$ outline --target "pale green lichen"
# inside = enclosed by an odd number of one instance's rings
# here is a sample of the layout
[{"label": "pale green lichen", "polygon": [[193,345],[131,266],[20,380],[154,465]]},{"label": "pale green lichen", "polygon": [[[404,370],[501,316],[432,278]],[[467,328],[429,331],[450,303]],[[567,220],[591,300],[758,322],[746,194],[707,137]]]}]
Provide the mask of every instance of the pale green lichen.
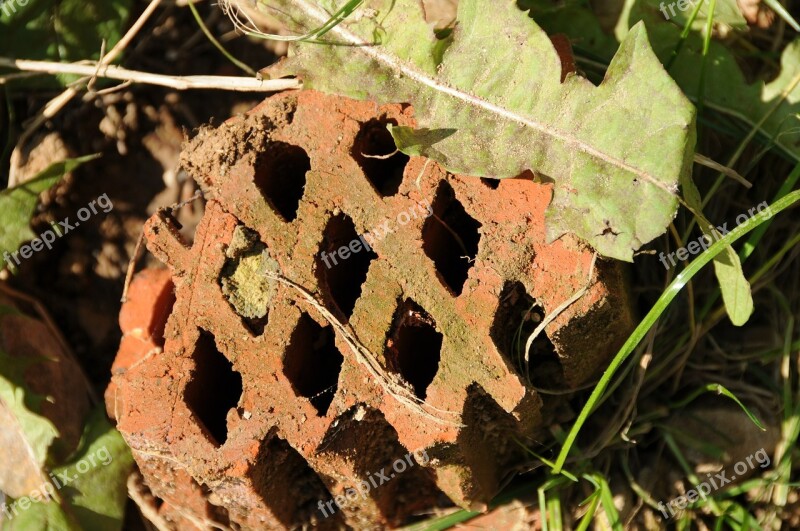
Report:
[{"label": "pale green lichen", "polygon": [[268,248],[259,239],[257,233],[243,226],[238,226],[226,251],[227,260],[221,272],[220,281],[223,293],[239,315],[248,319],[260,319],[267,315],[271,301],[277,290],[276,281],[269,278],[263,273],[267,270],[276,270],[277,262],[270,256]]}]

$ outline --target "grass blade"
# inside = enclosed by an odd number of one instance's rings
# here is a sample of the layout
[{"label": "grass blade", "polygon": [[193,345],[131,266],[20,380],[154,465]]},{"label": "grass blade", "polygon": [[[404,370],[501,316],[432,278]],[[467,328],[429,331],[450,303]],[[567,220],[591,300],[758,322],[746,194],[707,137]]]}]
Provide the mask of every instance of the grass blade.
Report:
[{"label": "grass blade", "polygon": [[[749,233],[768,219],[768,209],[748,219],[721,238],[695,259],[672,281],[609,364],[569,432],[555,463],[554,473],[560,472],[580,431],[594,407],[604,393],[615,373],[685,285],[690,280],[707,264],[725,248]],[[800,200],[800,189],[787,195],[769,206],[774,216]]]},{"label": "grass blade", "polygon": [[716,392],[716,393],[727,397],[734,401],[745,413],[756,426],[762,431],[766,431],[766,429],[758,419],[735,395],[722,385],[717,383],[712,383],[700,387],[692,393],[685,399],[677,403],[671,404],[671,408],[681,408],[683,407],[705,392]]}]

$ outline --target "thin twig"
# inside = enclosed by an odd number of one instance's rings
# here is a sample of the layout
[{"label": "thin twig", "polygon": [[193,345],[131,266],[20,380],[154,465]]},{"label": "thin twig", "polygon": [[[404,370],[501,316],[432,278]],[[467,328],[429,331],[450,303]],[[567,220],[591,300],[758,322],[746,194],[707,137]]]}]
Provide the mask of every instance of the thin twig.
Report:
[{"label": "thin twig", "polygon": [[131,81],[127,81],[120,84],[107,88],[95,91],[88,93],[84,96],[84,101],[90,101],[98,96],[102,96],[114,93],[123,90],[127,88],[133,84]]},{"label": "thin twig", "polygon": [[18,79],[24,79],[39,76],[45,75],[44,73],[34,72],[22,72],[18,73],[10,74],[0,76],[0,85],[4,85],[11,81]]},{"label": "thin twig", "polygon": [[141,513],[142,517],[155,527],[159,531],[171,531],[169,524],[159,513],[155,498],[144,483],[143,479],[139,472],[134,471],[129,477],[127,483],[127,487],[128,495],[138,507]]},{"label": "thin twig", "polygon": [[258,73],[246,64],[236,58],[226,50],[219,41],[215,38],[202,19],[199,13],[192,2],[189,2],[188,5],[192,13],[202,32],[207,38],[229,61],[249,75],[254,77],[258,77]]},{"label": "thin twig", "polygon": [[[50,101],[41,112],[37,114],[19,138],[11,156],[8,184],[9,189],[17,183],[17,168],[21,167],[23,149],[28,140],[33,134],[44,122],[53,117],[70,101],[79,93],[78,88],[71,86]],[[158,6],[162,0],[152,0],[137,20],[126,33],[108,53],[101,57],[98,66],[105,66],[110,64],[127,46],[143,26]]]},{"label": "thin twig", "polygon": [[339,333],[354,353],[358,362],[364,365],[373,378],[382,386],[387,393],[417,413],[440,423],[458,426],[463,426],[461,423],[443,419],[433,415],[424,409],[422,405],[441,413],[458,416],[459,413],[436,408],[414,396],[408,390],[392,380],[384,371],[370,351],[356,339],[352,332],[319,302],[314,298],[313,294],[300,285],[277,273],[267,270],[263,273],[269,278],[277,281],[299,292],[305,300],[321,313]]},{"label": "thin twig", "polygon": [[118,66],[102,66],[98,68],[96,64],[82,64],[27,60],[17,60],[4,57],[0,57],[0,66],[12,68],[23,71],[40,72],[55,74],[70,74],[101,77],[118,80],[162,86],[178,90],[201,89],[214,89],[244,92],[273,92],[291,89],[297,89],[301,87],[301,82],[296,79],[285,79],[261,80],[254,78],[227,76],[170,76],[126,69]]},{"label": "thin twig", "polygon": [[705,166],[721,173],[733,179],[749,189],[753,186],[751,182],[746,179],[732,168],[723,165],[705,156],[695,152],[694,157],[694,162],[700,165]]},{"label": "thin twig", "polygon": [[399,149],[396,149],[390,153],[383,155],[374,155],[366,154],[362,152],[361,155],[362,157],[381,160],[385,160],[390,158],[399,153]]},{"label": "thin twig", "polygon": [[[139,257],[141,247],[144,240],[144,234],[143,230],[140,234],[132,256],[129,261],[120,302],[123,303],[127,302],[127,293],[134,274],[136,263]],[[165,208],[170,210],[174,213],[188,204],[202,197],[202,190],[198,190],[190,197],[182,202],[177,203]]]},{"label": "thin twig", "polygon": [[126,273],[122,294],[120,302],[124,304],[127,302],[127,293],[135,270],[135,266],[139,256],[141,247],[144,239],[144,232],[142,231],[139,236],[132,256],[131,256]]}]

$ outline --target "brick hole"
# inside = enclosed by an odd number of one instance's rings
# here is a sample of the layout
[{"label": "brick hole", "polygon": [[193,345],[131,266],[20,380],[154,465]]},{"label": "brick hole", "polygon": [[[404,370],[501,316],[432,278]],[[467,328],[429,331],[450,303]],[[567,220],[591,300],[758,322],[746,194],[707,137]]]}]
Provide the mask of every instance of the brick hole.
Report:
[{"label": "brick hole", "polygon": [[[355,462],[353,468],[359,480],[368,481],[371,476],[376,485],[366,495],[373,500],[381,513],[389,522],[391,528],[422,519],[414,516],[435,508],[454,507],[453,503],[437,486],[432,471],[425,466],[431,458],[431,454],[421,452],[406,458],[410,451],[400,443],[396,429],[388,422],[382,412],[362,404],[356,404],[340,415],[326,434],[319,446],[324,452],[344,456]],[[388,477],[389,481],[382,481],[379,472]],[[397,465],[397,469],[392,468],[398,460],[407,466]],[[347,487],[357,487],[357,482]]]},{"label": "brick hole", "polygon": [[[328,220],[317,261],[317,267],[322,284],[327,287],[327,291],[337,307],[347,319],[351,316],[357,301],[361,294],[362,286],[366,279],[370,264],[378,255],[364,247],[364,242],[358,238],[354,223],[350,217],[344,214],[340,214]],[[342,258],[340,249],[345,250],[347,258]],[[358,252],[351,252],[356,248]]]},{"label": "brick hole", "polygon": [[495,485],[503,482],[507,475],[526,459],[525,453],[514,440],[517,422],[513,415],[503,410],[492,396],[487,393],[479,384],[473,383],[467,389],[467,396],[461,418],[465,426],[458,437],[459,446],[465,449],[465,459],[472,469],[478,484]]},{"label": "brick hole", "polygon": [[289,380],[297,394],[308,399],[318,412],[318,416],[325,416],[338,387],[338,378],[344,358],[335,345],[335,334],[332,326],[322,327],[307,314],[303,312],[292,334],[284,356],[283,369],[284,374]]},{"label": "brick hole", "polygon": [[496,189],[499,187],[500,181],[499,179],[481,178],[480,177],[480,182],[490,189]]},{"label": "brick hole", "polygon": [[157,295],[152,307],[154,310],[151,321],[148,329],[152,330],[151,337],[154,343],[159,347],[163,348],[165,344],[165,330],[166,324],[176,301],[173,282],[166,282],[161,292]]},{"label": "brick hole", "polygon": [[311,170],[310,159],[305,150],[297,146],[278,141],[270,143],[264,151],[256,159],[254,182],[270,206],[275,210],[287,221],[293,221],[296,217],[300,201],[303,195],[306,179],[306,173]]},{"label": "brick hole", "polygon": [[[309,529],[322,522],[323,517],[318,508],[318,501],[326,502],[333,498],[320,478],[303,457],[285,440],[273,434],[262,442],[255,462],[248,474],[253,484],[254,489],[278,520],[288,529]],[[338,511],[323,521],[333,524],[330,529],[342,529],[341,516]]]},{"label": "brick hole", "polygon": [[410,158],[405,154],[398,152],[387,158],[373,158],[388,155],[396,151],[396,145],[386,126],[390,123],[397,126],[396,120],[383,118],[371,120],[363,124],[356,138],[350,154],[362,169],[376,191],[383,197],[395,195],[398,191],[403,178],[404,169]]},{"label": "brick hole", "polygon": [[199,421],[213,438],[213,442],[219,446],[225,443],[228,434],[226,417],[229,411],[237,406],[243,391],[241,374],[233,370],[232,364],[217,348],[213,334],[202,330],[195,346],[192,356],[195,365],[185,392],[184,399],[187,405],[194,413]]},{"label": "brick hole", "polygon": [[385,353],[389,369],[397,373],[408,383],[412,386],[416,396],[422,400],[426,398],[427,389],[437,373],[439,366],[443,335],[436,330],[436,324],[433,318],[420,306],[410,299],[406,299],[398,308],[394,316],[392,328]]},{"label": "brick hole", "polygon": [[422,231],[423,249],[427,256],[432,259],[443,282],[456,296],[461,294],[469,272],[477,255],[480,236],[478,230],[482,224],[470,216],[456,198],[453,189],[447,181],[442,181],[437,190],[432,207],[434,214],[427,218]]},{"label": "brick hole", "polygon": [[[500,303],[490,330],[490,336],[501,353],[520,375],[525,375],[525,345],[528,338],[545,316],[544,309],[526,291],[521,282],[505,282],[499,298]],[[531,346],[530,353],[530,380],[535,386],[547,389],[559,389],[566,388],[566,382],[561,364],[554,346],[545,332],[541,332]]]},{"label": "brick hole", "polygon": [[269,315],[262,316],[264,317],[257,318],[241,317],[242,321],[245,326],[254,336],[258,337],[263,335],[264,331],[269,320]]}]

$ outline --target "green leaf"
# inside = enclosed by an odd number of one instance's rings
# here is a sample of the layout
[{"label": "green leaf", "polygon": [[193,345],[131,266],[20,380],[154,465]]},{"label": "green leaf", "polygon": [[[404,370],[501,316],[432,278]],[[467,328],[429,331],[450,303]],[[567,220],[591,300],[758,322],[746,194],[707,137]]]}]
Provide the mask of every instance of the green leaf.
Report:
[{"label": "green leaf", "polygon": [[[130,12],[131,0],[30,0],[24,4],[18,0],[3,0],[0,4],[0,55],[14,58],[68,62],[99,59],[102,42],[106,40],[106,51],[110,49],[121,37]],[[13,86],[54,86],[53,81],[42,82],[41,77],[13,81]],[[55,76],[61,85],[74,81],[76,76],[62,76]]]},{"label": "green leaf", "polygon": [[409,127],[399,126],[394,126],[388,123],[388,128],[394,139],[396,144],[405,154],[413,156],[423,156],[427,153],[432,158],[447,166],[449,161],[446,154],[440,152],[433,146],[458,131],[452,128],[436,129],[428,129],[424,128],[414,129]]},{"label": "green leaf", "polygon": [[675,403],[670,404],[670,409],[675,409],[682,408],[704,393],[709,392],[715,392],[720,395],[726,396],[735,402],[744,412],[753,423],[762,431],[766,431],[765,427],[751,411],[741,402],[739,398],[722,385],[717,383],[706,384],[698,388],[687,397]]},{"label": "green leaf", "polygon": [[[453,172],[498,178],[515,177],[528,168],[554,181],[554,196],[547,212],[547,239],[553,240],[568,232],[578,235],[604,255],[630,261],[634,251],[663,233],[675,214],[677,185],[682,175],[690,170],[695,138],[694,109],[652,54],[644,26],[633,28],[610,65],[605,81],[597,88],[580,76],[570,75],[561,83],[561,62],[547,34],[518,9],[514,0],[493,3],[491,17],[486,16],[486,4],[477,0],[463,0],[459,3],[458,22],[444,55],[416,0],[376,1],[369,4],[377,16],[352,17],[329,31],[328,37],[343,46],[296,43],[291,56],[272,69],[273,75],[301,75],[305,86],[358,98],[412,102],[421,131],[416,133],[406,128],[393,128],[399,149],[437,159]],[[291,13],[293,19],[306,18],[303,26],[314,27],[330,16],[306,0],[275,2],[275,8]],[[433,134],[454,128],[453,134]]]},{"label": "green leaf", "polygon": [[[706,73],[702,98],[705,105],[735,116],[754,126],[759,123],[759,129],[787,152],[800,159],[800,145],[796,140],[800,124],[796,115],[800,110],[800,45],[800,40],[787,47],[783,55],[783,68],[780,77],[766,86],[762,83],[747,84],[732,54],[721,44],[711,41],[705,66]],[[549,10],[537,4],[535,17],[551,31],[567,33],[601,57],[609,57],[615,48],[613,36],[603,33],[596,18],[585,8],[572,4],[561,10]],[[720,285],[726,310],[732,323],[738,326],[745,324],[754,310],[750,286],[743,272],[739,257],[729,245],[714,260],[714,270]],[[617,25],[616,34],[619,38],[626,38],[629,24],[643,19],[650,31],[654,49],[661,60],[668,63],[680,40],[680,27],[664,19],[655,0],[644,0],[631,6],[630,0]],[[702,69],[702,37],[697,33],[691,33],[673,62],[670,72],[690,97],[700,101],[700,73]],[[700,197],[689,175],[682,179],[683,192],[687,202],[698,215],[698,223],[706,236],[712,236],[708,221],[703,218]]]},{"label": "green leaf", "polygon": [[9,521],[3,521],[2,528],[3,531],[83,531],[74,518],[71,518],[62,511],[56,502],[40,505],[32,505],[27,509],[18,509],[19,515],[14,517]]},{"label": "green leaf", "polygon": [[622,520],[614,503],[614,496],[606,479],[601,473],[593,473],[591,474],[585,474],[583,477],[594,484],[598,493],[609,525],[613,531],[623,531]]},{"label": "green leaf", "polygon": [[[752,127],[794,159],[800,161],[800,39],[796,39],[782,50],[780,74],[770,82],[759,81],[748,83],[731,50],[723,44],[712,39],[707,54],[704,84],[701,91],[700,75],[703,70],[703,36],[694,30],[687,37],[669,71],[684,93],[693,101],[703,100],[705,106],[736,118]],[[575,41],[577,50],[602,61],[609,61],[620,42],[642,21],[646,26],[654,52],[665,65],[669,62],[679,42],[682,27],[664,19],[659,10],[660,0],[627,0],[613,34],[607,34],[601,28],[597,18],[584,4],[569,2],[558,10],[531,0],[522,0],[527,5],[536,4],[531,15],[549,32],[566,34]]]},{"label": "green leaf", "polygon": [[[754,310],[754,304],[750,285],[744,274],[739,256],[729,244],[725,249],[714,258],[714,269],[720,288],[727,313],[732,323],[737,326],[742,326],[748,321]],[[699,192],[691,178],[687,176],[681,181],[685,200],[694,212],[703,235],[711,242],[719,239],[720,234],[713,229],[711,223],[702,215],[702,203]]]},{"label": "green leaf", "polygon": [[724,304],[730,320],[736,326],[742,326],[748,321],[754,310],[754,304],[750,285],[744,274],[740,259],[732,247],[728,246],[714,260],[714,271],[720,286]]},{"label": "green leaf", "polygon": [[59,435],[55,425],[48,419],[40,414],[43,397],[32,394],[25,387],[24,372],[38,360],[8,355],[0,349],[0,407],[3,411],[2,416],[4,420],[16,423],[15,429],[11,430],[19,435],[28,451],[28,461],[32,460],[34,466],[40,469],[45,464],[50,446],[55,438]]},{"label": "green leaf", "polygon": [[96,159],[100,155],[89,155],[52,164],[30,180],[13,188],[0,191],[0,253],[13,253],[18,250],[21,244],[36,237],[30,228],[30,220],[34,212],[40,193],[56,184],[65,174],[72,171],[85,162]]},{"label": "green leaf", "polygon": [[[53,484],[57,487],[56,496],[60,501],[55,500],[34,502],[26,509],[18,508],[18,513],[2,527],[4,531],[74,530],[93,530],[114,531],[122,528],[127,492],[127,479],[133,465],[133,459],[122,437],[106,420],[104,410],[100,405],[90,414],[81,447],[68,463],[52,470]],[[69,479],[69,483],[63,484],[65,478]]]}]

